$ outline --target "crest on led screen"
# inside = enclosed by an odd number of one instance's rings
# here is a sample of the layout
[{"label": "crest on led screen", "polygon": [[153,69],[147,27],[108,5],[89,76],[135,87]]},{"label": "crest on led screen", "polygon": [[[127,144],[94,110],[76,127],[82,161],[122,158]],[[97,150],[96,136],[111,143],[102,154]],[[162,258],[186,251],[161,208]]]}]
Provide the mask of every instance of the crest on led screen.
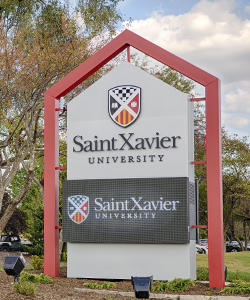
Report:
[{"label": "crest on led screen", "polygon": [[82,223],[87,217],[89,213],[89,198],[85,196],[79,195],[75,195],[77,196],[72,196],[68,197],[68,215],[72,221],[78,224]]}]

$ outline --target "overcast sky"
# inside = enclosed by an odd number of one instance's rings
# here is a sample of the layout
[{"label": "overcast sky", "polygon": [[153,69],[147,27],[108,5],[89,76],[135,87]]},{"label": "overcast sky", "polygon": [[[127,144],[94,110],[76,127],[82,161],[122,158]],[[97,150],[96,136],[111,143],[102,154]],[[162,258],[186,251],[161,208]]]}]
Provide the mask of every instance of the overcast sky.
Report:
[{"label": "overcast sky", "polygon": [[[125,0],[118,6],[125,20],[131,17],[133,20],[129,29],[145,38],[217,77],[221,80],[222,86],[222,123],[231,134],[236,133],[242,136],[250,136],[250,0],[135,0]],[[203,89],[197,88],[197,92],[203,94]]]}]

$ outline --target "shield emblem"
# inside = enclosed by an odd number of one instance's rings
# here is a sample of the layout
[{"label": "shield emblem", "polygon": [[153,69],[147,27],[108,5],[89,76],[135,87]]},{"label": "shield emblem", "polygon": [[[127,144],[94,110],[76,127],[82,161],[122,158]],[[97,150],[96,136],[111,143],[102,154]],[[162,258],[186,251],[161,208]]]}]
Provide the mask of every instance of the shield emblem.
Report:
[{"label": "shield emblem", "polygon": [[136,86],[128,85],[124,85],[122,86],[118,86],[108,90],[108,104],[109,114],[112,120],[117,124],[123,127],[126,127],[132,124],[138,117],[140,113],[141,107],[141,88]]},{"label": "shield emblem", "polygon": [[75,195],[77,196],[72,196],[68,197],[68,215],[72,221],[78,224],[82,223],[87,217],[89,213],[89,198],[85,196],[79,195]]}]

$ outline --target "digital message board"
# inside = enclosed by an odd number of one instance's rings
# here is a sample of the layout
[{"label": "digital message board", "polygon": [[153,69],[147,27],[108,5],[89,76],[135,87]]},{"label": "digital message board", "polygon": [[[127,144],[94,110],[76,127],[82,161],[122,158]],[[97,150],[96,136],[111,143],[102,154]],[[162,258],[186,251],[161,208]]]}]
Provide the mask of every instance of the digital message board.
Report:
[{"label": "digital message board", "polygon": [[123,179],[81,180],[69,180],[63,182],[63,240],[67,242],[76,243],[127,243],[182,244],[189,243],[188,217],[189,205],[189,179],[186,177],[178,178],[149,178]]}]

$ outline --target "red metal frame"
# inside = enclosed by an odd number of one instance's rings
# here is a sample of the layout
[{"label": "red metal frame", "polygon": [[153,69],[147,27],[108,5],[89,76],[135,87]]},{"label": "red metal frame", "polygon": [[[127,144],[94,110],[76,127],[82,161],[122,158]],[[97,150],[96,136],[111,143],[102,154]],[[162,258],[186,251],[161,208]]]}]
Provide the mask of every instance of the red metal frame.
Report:
[{"label": "red metal frame", "polygon": [[55,109],[59,107],[59,101],[45,93],[44,98],[44,225],[44,273],[55,277],[59,277],[59,231],[54,229],[59,225],[59,170],[55,170],[55,166],[59,166],[59,114],[55,113]]},{"label": "red metal frame", "polygon": [[58,192],[59,188],[58,181],[58,163],[59,159],[58,134],[58,100],[69,92],[126,48],[129,53],[129,45],[177,71],[197,82],[205,87],[205,98],[201,98],[206,101],[206,144],[207,188],[208,233],[209,247],[209,283],[210,287],[224,288],[225,283],[224,268],[223,221],[222,180],[221,146],[220,93],[220,83],[219,79],[156,45],[128,30],[125,30],[118,36],[48,90],[46,90],[44,103],[45,111],[45,136],[44,140],[45,156],[45,188],[44,213],[45,217],[44,240],[44,272],[52,276],[59,276],[59,254],[58,243],[59,239],[58,230]]},{"label": "red metal frame", "polygon": [[190,101],[204,101],[207,99],[205,98],[190,98]]},{"label": "red metal frame", "polygon": [[201,228],[206,229],[209,227],[206,225],[192,225],[192,228]]}]

